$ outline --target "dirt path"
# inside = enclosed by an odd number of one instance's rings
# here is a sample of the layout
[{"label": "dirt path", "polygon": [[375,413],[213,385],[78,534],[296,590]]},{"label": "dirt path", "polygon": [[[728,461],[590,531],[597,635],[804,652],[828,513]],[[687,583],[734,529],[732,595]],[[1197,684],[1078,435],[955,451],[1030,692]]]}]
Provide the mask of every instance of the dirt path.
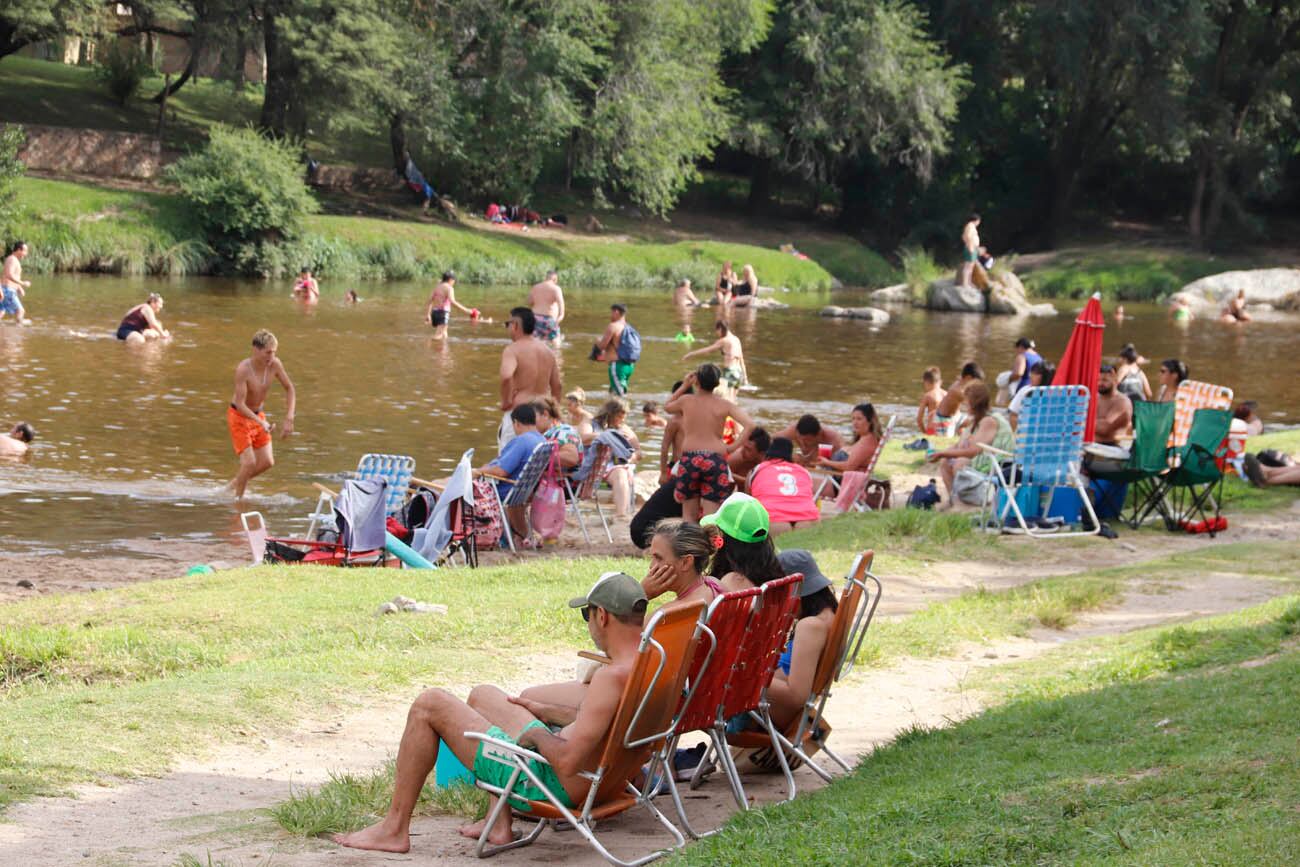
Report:
[{"label": "dirt path", "polygon": [[[471,863],[473,844],[454,835],[460,820],[448,817],[421,818],[414,825],[413,855],[378,855],[346,851],[321,840],[288,837],[264,812],[294,789],[323,783],[332,771],[369,771],[392,755],[410,698],[404,694],[362,707],[336,707],[284,734],[221,747],[205,756],[184,760],[169,775],[108,786],[82,785],[73,798],[43,799],[14,807],[0,829],[0,862],[33,866],[78,863],[113,865],[171,864],[184,853],[226,864],[355,865],[397,862]],[[1251,606],[1290,589],[1286,583],[1228,573],[1209,573],[1171,583],[1137,582],[1118,605],[1082,618],[1067,631],[1038,630],[1025,638],[966,648],[950,659],[907,659],[887,669],[855,672],[832,698],[827,716],[838,725],[833,743],[846,757],[857,757],[911,725],[941,726],[982,710],[982,698],[964,686],[973,671],[1036,656],[1066,641],[1208,616]],[[889,578],[880,616],[897,617],[976,585],[1009,586],[1029,579],[1023,567],[970,564],[964,569],[940,568],[923,581],[907,578]],[[649,817],[639,811],[601,825],[616,853],[626,853],[668,841]],[[603,864],[565,833],[548,833],[533,847],[505,857],[509,861]],[[689,795],[686,807],[699,828],[720,825],[736,808],[720,779]],[[522,660],[512,688],[568,675],[574,660],[566,656],[540,656]],[[778,800],[784,792],[778,777],[747,780],[747,790],[757,804]],[[1088,546],[1078,551],[1079,566],[1098,567],[1097,549]],[[1067,565],[1075,556],[1063,547],[1051,554],[1055,570]],[[805,768],[796,774],[803,791],[822,784]],[[1272,536],[1272,520],[1263,522],[1251,532]]]}]

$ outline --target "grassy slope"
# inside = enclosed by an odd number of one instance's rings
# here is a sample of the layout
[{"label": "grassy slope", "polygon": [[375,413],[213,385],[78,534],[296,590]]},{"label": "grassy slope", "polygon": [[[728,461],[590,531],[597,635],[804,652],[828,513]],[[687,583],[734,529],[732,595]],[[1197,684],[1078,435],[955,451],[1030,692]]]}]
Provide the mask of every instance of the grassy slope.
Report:
[{"label": "grassy slope", "polygon": [[914,730],[869,756],[850,776],[793,803],[737,815],[720,834],[692,848],[679,860],[692,864],[912,864],[1069,863],[1073,864],[1296,863],[1300,856],[1300,825],[1293,816],[1300,797],[1300,767],[1295,758],[1294,692],[1300,687],[1300,598],[1292,595],[1243,612],[1168,629],[1156,629],[1065,647],[1043,659],[990,672],[983,685],[1008,696],[1006,704],[947,730]]},{"label": "grassy slope", "polygon": [[1245,256],[1224,257],[1175,249],[1124,249],[1098,248],[1066,251],[1052,257],[1049,264],[1020,274],[1028,290],[1038,297],[1083,298],[1097,291],[1109,299],[1136,300],[1155,300],[1178,290],[1188,283],[1205,276],[1231,270],[1263,267],[1259,259]]}]

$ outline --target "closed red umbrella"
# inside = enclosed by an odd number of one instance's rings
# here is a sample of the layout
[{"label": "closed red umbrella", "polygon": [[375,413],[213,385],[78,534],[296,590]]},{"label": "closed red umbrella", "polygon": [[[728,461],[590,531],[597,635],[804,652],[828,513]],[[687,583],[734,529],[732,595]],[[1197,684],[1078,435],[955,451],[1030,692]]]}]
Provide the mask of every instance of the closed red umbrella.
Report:
[{"label": "closed red umbrella", "polygon": [[1105,325],[1101,307],[1100,294],[1094,294],[1076,320],[1074,329],[1061,358],[1052,385],[1082,385],[1087,387],[1092,395],[1084,435],[1084,442],[1092,442],[1094,437],[1098,379],[1102,356],[1102,342]]}]

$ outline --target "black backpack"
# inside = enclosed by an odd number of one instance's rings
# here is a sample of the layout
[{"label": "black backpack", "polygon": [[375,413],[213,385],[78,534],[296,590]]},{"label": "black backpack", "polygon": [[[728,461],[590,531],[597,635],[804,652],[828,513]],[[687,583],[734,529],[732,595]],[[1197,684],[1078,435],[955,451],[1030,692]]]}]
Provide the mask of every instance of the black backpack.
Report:
[{"label": "black backpack", "polygon": [[929,510],[935,505],[941,502],[941,497],[937,490],[935,480],[931,479],[927,485],[921,486],[916,486],[908,498],[907,507]]}]

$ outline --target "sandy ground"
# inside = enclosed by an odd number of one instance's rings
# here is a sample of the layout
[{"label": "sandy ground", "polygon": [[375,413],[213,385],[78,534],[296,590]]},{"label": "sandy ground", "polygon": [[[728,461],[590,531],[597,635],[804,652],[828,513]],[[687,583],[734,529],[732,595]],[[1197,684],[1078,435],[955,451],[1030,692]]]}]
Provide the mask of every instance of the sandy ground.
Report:
[{"label": "sandy ground", "polygon": [[[0,863],[28,865],[168,865],[186,853],[225,864],[362,865],[395,862],[470,863],[473,843],[454,835],[460,818],[426,817],[415,822],[412,853],[404,856],[354,852],[322,840],[290,838],[264,812],[295,789],[318,785],[333,772],[370,770],[393,754],[411,695],[400,695],[362,707],[334,707],[290,731],[245,739],[212,750],[201,745],[164,777],[77,787],[73,797],[42,799],[13,807],[0,828]],[[1251,606],[1289,589],[1287,584],[1229,573],[1207,573],[1170,583],[1138,582],[1118,605],[1082,618],[1067,631],[1040,629],[1025,638],[966,648],[952,658],[903,661],[891,668],[855,672],[838,687],[827,712],[836,729],[832,745],[852,760],[911,725],[945,725],[982,710],[982,697],[965,686],[972,671],[1036,656],[1066,641],[1198,618]],[[880,617],[901,617],[939,599],[982,585],[991,588],[1012,586],[1042,575],[1042,569],[976,564],[937,564],[924,576],[887,576]],[[1128,546],[1099,541],[1082,547],[1060,546],[1044,549],[1055,574],[1140,559]],[[599,825],[614,852],[627,855],[670,840],[644,811],[635,811]],[[501,856],[502,862],[603,864],[569,832],[548,832],[533,847]],[[687,810],[698,827],[717,827],[737,808],[721,779],[714,779],[687,797]],[[1242,519],[1223,540],[1293,537],[1296,513]],[[568,676],[575,659],[558,655],[523,659],[511,688]],[[1144,538],[1141,559],[1212,542],[1203,537]],[[747,792],[755,803],[769,803],[784,796],[779,776],[747,779]],[[806,768],[796,774],[801,791],[818,788],[821,782]],[[660,805],[670,817],[675,815],[667,799]]]}]

